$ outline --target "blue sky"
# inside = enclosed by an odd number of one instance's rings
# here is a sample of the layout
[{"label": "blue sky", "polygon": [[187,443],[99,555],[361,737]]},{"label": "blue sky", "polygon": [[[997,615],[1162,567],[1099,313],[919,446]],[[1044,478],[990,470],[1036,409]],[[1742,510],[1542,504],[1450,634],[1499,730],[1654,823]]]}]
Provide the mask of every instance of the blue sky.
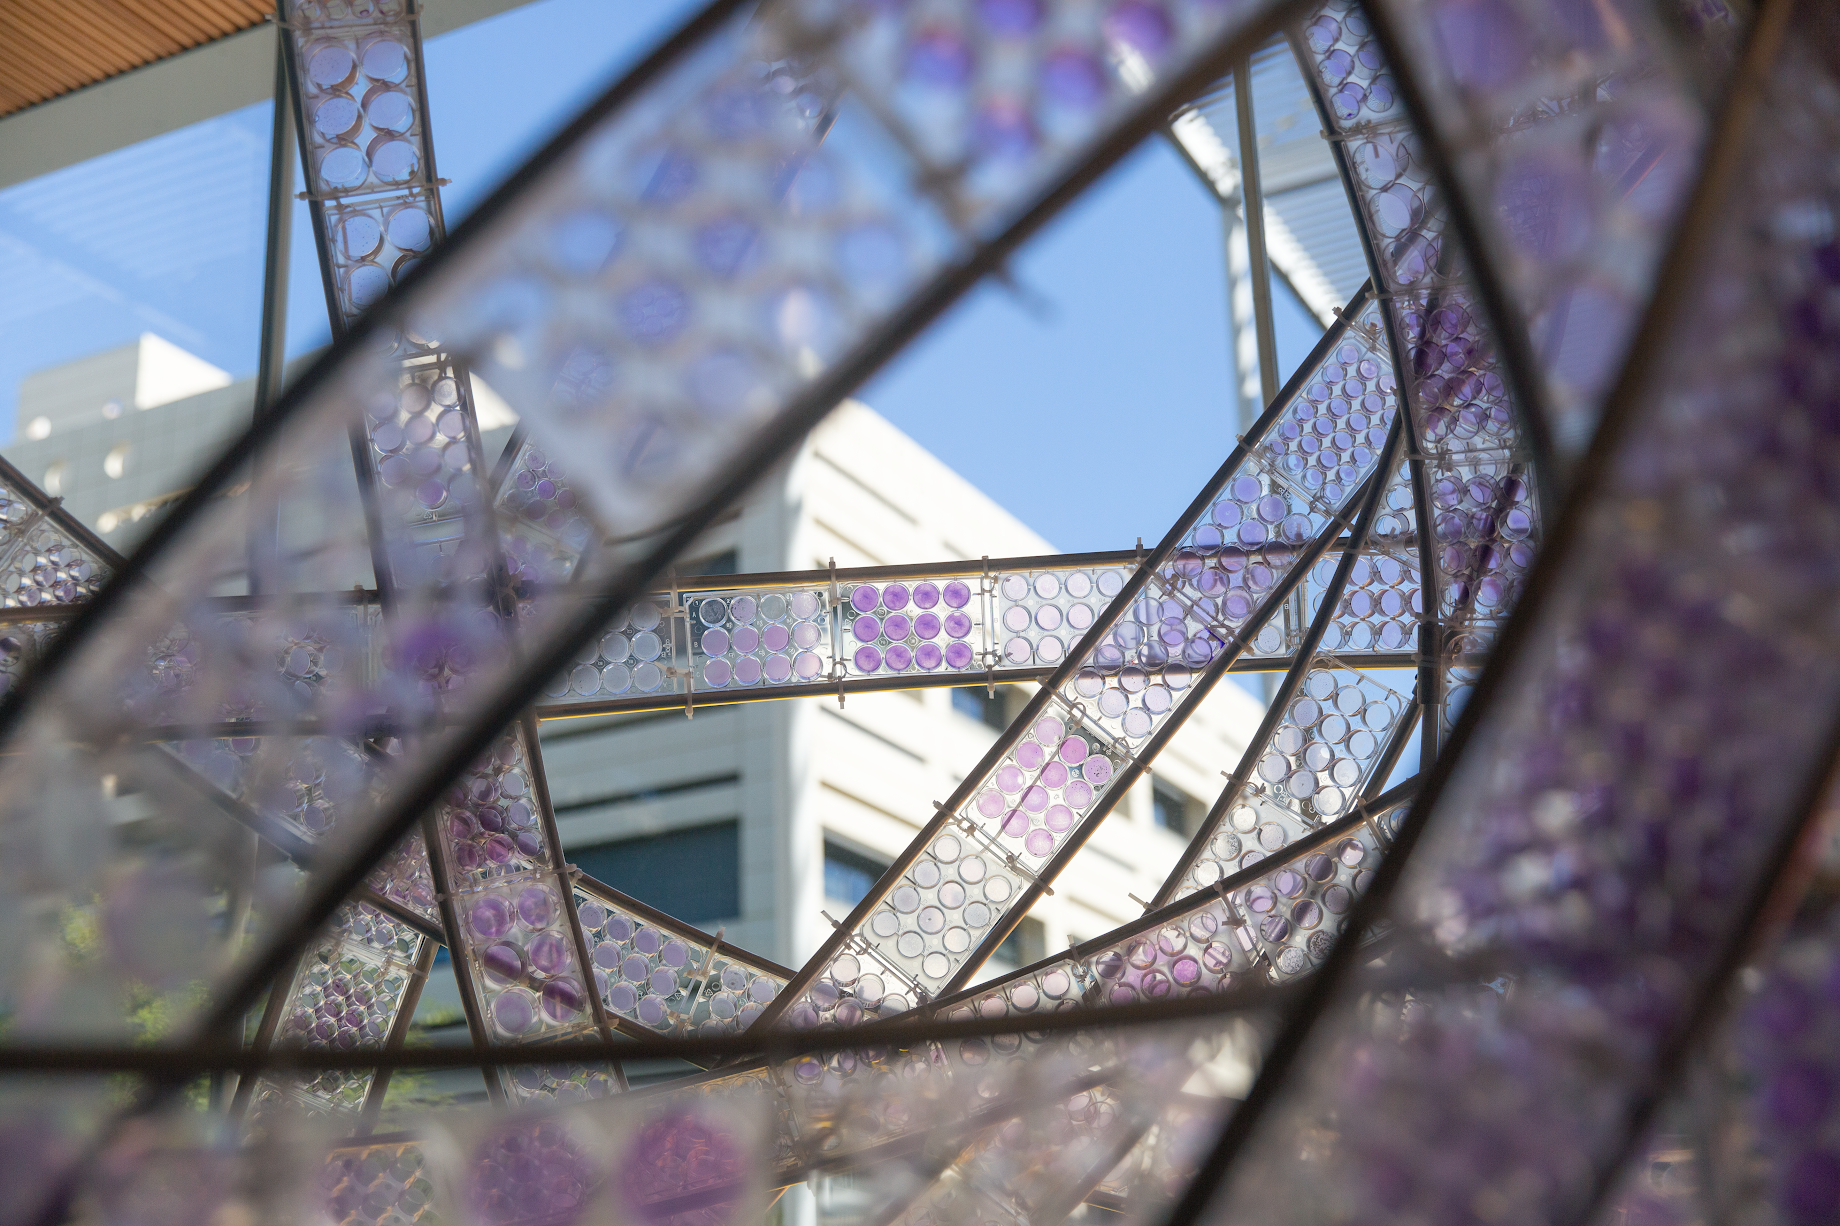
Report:
[{"label": "blue sky", "polygon": [[[1019,253],[1011,270],[1023,293],[990,283],[974,291],[861,391],[861,397],[1064,550],[1108,549],[1158,539],[1231,447],[1236,426],[1218,208],[1170,148],[1154,140],[1132,155]],[[127,342],[151,330],[241,377],[254,373],[259,315],[270,107],[264,102],[0,192],[0,281],[11,291],[0,307],[0,437],[10,435],[19,380],[28,372]],[[432,118],[449,222],[463,216],[534,147],[694,9],[687,0],[544,0],[428,41],[426,52]],[[324,343],[330,334],[304,205],[296,205],[290,274],[289,351],[297,355]],[[1287,368],[1306,352],[1319,329],[1288,301],[1280,311],[1280,351]]]}]

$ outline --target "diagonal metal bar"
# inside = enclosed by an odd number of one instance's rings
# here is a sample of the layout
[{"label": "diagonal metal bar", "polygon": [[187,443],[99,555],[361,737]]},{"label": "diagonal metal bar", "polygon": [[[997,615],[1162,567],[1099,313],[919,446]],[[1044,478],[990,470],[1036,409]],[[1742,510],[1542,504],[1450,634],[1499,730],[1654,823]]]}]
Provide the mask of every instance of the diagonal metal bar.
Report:
[{"label": "diagonal metal bar", "polygon": [[[1188,66],[1151,90],[1081,158],[981,247],[946,269],[878,330],[875,339],[820,376],[755,439],[743,463],[732,463],[705,487],[679,526],[639,560],[600,582],[587,608],[567,620],[528,661],[525,673],[497,684],[483,710],[513,710],[533,697],[543,678],[561,669],[577,647],[638,593],[700,530],[701,524],[752,482],[764,457],[784,452],[822,412],[1015,247],[1154,127],[1173,101],[1212,76],[1222,55],[1265,35],[1271,18],[1262,13],[1257,21],[1229,31]],[[444,743],[438,756],[423,766],[341,870],[325,874],[298,919],[272,941],[218,1006],[218,1012],[238,1012],[249,1002],[271,963],[304,938],[422,810],[437,799],[445,783],[489,742],[493,725],[483,722]],[[536,160],[539,167],[553,161],[594,119],[617,106],[690,46],[722,25],[730,6],[720,4],[689,25]],[[516,192],[507,190],[480,207],[451,241],[411,276],[400,295],[427,281],[442,254],[464,249],[463,237],[490,224]],[[150,542],[148,553],[157,550],[184,522],[183,508],[164,524],[169,535]],[[296,388],[297,405],[312,395],[321,380],[306,376]],[[0,731],[11,717],[0,708]]]},{"label": "diagonal metal bar", "polygon": [[1254,109],[1251,57],[1247,56],[1236,61],[1232,70],[1240,151],[1241,198],[1248,255],[1248,262],[1262,398],[1268,404],[1277,398],[1280,387],[1275,322],[1271,292],[1271,270],[1267,253],[1261,162]]},{"label": "diagonal metal bar", "polygon": [[1340,600],[1356,561],[1366,548],[1393,471],[1397,469],[1405,435],[1405,411],[1397,414],[1387,449],[1379,462],[1376,478],[1359,513],[1351,537],[1328,585],[1321,591],[1319,608],[1294,655],[1294,662],[1273,693],[1266,712],[1228,782],[1151,901],[1152,908],[1169,902],[1196,864],[1245,789],[1312,667],[1318,662],[1318,653],[1324,634],[1336,616]]},{"label": "diagonal metal bar", "polygon": [[[946,986],[948,993],[963,987],[1048,889],[1048,885],[1075,856],[1105,816],[1181,726],[1182,720],[1226,673],[1227,667],[1249,636],[1254,635],[1288,602],[1315,561],[1326,553],[1332,540],[1339,536],[1347,519],[1360,515],[1355,532],[1357,539],[1364,535],[1358,522],[1371,522],[1374,504],[1385,484],[1377,471],[1363,490],[1358,491],[1308,551],[1304,551],[1242,628],[1237,629],[1199,678],[1193,682],[1189,704],[1176,717],[1160,728],[1118,774],[1110,791],[1081,828],[1032,879],[1006,917],[998,923]],[[1386,454],[1389,458],[1397,452],[1400,427],[1396,420]]]},{"label": "diagonal metal bar", "polygon": [[[1233,478],[1250,469],[1255,454],[1270,430],[1301,395],[1308,379],[1342,339],[1343,329],[1326,333],[1308,362],[1292,377],[1283,395],[1273,401],[1180,518],[1060,666],[953,792],[872,890],[862,899],[757,1024],[769,1025],[798,1003],[811,985],[819,982],[833,962],[846,956],[857,959],[867,947],[863,934],[868,932],[871,914],[900,888],[931,889],[919,881],[906,888],[900,884],[910,871],[923,863],[928,847],[954,824],[971,819],[962,817],[981,788],[1005,765],[1034,777],[1047,769],[1045,760],[1026,765],[1009,761],[1028,743],[1038,722],[1051,717],[1066,730],[1066,714],[1083,730],[1096,726],[1058,696],[1084,672],[1095,672],[1092,667],[1103,642],[1127,619],[1135,603],[1147,594],[1154,576],[1199,528],[1215,500]],[[922,988],[911,966],[924,960],[925,950],[920,957],[907,957],[907,967],[890,967],[916,997]],[[1007,856],[1011,883],[1022,879],[1014,851],[997,853]],[[1111,736],[1101,729],[1095,739],[1114,753],[1120,753]],[[1211,662],[1225,644],[1225,630],[1221,631],[1223,641],[1208,647],[1205,662]],[[1360,311],[1368,301],[1365,289],[1350,304],[1351,313]],[[879,934],[899,955],[899,942],[892,931]],[[1022,912],[1016,908],[1000,908],[998,916],[1011,915],[1011,927]],[[889,963],[891,951],[884,949],[875,956],[880,963]],[[1002,818],[1001,801],[996,812],[979,814],[987,819]],[[1108,668],[1121,673],[1122,657]],[[1293,564],[1286,573],[1300,574],[1302,570]],[[1086,807],[1094,798],[1090,784],[1087,793]],[[1326,531],[1332,538],[1340,532],[1333,528]],[[1103,787],[1110,775],[1096,781]],[[1048,860],[1039,856],[1038,865]],[[992,899],[1000,904],[1008,899]]]},{"label": "diagonal metal bar", "polygon": [[[1592,446],[1573,477],[1570,497],[1543,551],[1525,596],[1511,617],[1474,697],[1459,719],[1447,751],[1428,767],[1425,789],[1409,814],[1350,928],[1367,927],[1381,917],[1441,798],[1451,789],[1458,764],[1497,704],[1512,701],[1511,681],[1545,619],[1550,619],[1571,573],[1583,569],[1597,500],[1607,498],[1613,473],[1636,441],[1631,435],[1662,368],[1666,343],[1696,306],[1695,279],[1715,250],[1723,212],[1751,146],[1753,126],[1795,4],[1779,0],[1763,8],[1725,101],[1705,171],[1660,274],[1626,365],[1620,372]],[[1353,956],[1349,942],[1342,942],[1323,973],[1300,998],[1247,1101],[1227,1125],[1200,1174],[1170,1216],[1171,1226],[1188,1226],[1231,1190],[1233,1167],[1295,1073],[1312,1030],[1333,1005],[1339,982],[1348,976]],[[1595,1154],[1588,1196],[1572,1205],[1566,1220],[1579,1220],[1600,1201],[1665,1080],[1686,1050],[1680,1039],[1703,1020],[1716,991],[1741,954],[1747,925],[1740,921],[1725,932],[1717,956],[1678,1024],[1668,1026],[1663,1055],[1642,1077],[1649,1094],[1628,1104],[1612,1152]],[[1775,831],[1738,916],[1754,918],[1819,792],[1810,775],[1791,802],[1795,816]],[[1818,777],[1824,778],[1835,745],[1832,735],[1824,736]]]},{"label": "diagonal metal bar", "polygon": [[[1421,588],[1427,616],[1419,628],[1417,648],[1419,653],[1417,702],[1429,712],[1442,712],[1441,690],[1442,674],[1438,666],[1444,643],[1441,625],[1431,614],[1442,608],[1438,568],[1433,554],[1436,547],[1426,450],[1417,415],[1409,410],[1412,374],[1396,311],[1386,311],[1382,326],[1395,378],[1407,405],[1406,422]],[[1329,140],[1329,149],[1353,216],[1354,225],[1374,286],[1395,287],[1378,255],[1366,212],[1355,203],[1361,199],[1360,187],[1350,165],[1345,141]],[[1321,77],[1309,59],[1300,20],[1286,33],[1303,81],[1326,134],[1339,130],[1323,89]],[[1420,762],[1427,765],[1436,755],[1438,719],[1427,715],[1421,727]]]}]

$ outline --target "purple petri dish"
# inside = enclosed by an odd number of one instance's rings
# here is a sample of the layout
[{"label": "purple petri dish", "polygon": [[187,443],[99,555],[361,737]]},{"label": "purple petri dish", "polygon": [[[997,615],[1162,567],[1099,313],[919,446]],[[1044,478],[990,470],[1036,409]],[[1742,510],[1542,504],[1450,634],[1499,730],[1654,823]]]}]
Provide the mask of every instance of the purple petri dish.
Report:
[{"label": "purple petri dish", "polygon": [[868,674],[876,672],[882,664],[882,653],[874,646],[866,644],[856,650],[853,659],[854,666],[859,673]]},{"label": "purple petri dish", "polygon": [[936,644],[929,642],[924,642],[915,650],[914,657],[916,665],[923,670],[930,671],[937,670],[943,662],[943,654]]},{"label": "purple petri dish", "polygon": [[930,582],[922,582],[914,587],[911,594],[911,600],[915,607],[924,610],[932,609],[938,604],[940,597],[939,587]]},{"label": "purple petri dish", "polygon": [[962,642],[952,642],[945,647],[944,658],[947,667],[955,671],[962,670],[968,667],[973,661],[974,653],[970,646]]},{"label": "purple petri dish", "polygon": [[913,621],[913,634],[922,639],[932,639],[937,637],[941,630],[941,622],[939,617],[931,612],[919,614]]},{"label": "purple petri dish", "polygon": [[904,609],[909,602],[910,595],[908,589],[903,584],[895,583],[883,588],[882,599],[884,607],[889,611],[894,612]]},{"label": "purple petri dish", "polygon": [[945,604],[954,609],[961,609],[969,603],[972,595],[970,587],[962,581],[954,580],[944,585],[942,596]]},{"label": "purple petri dish", "polygon": [[895,612],[886,618],[883,625],[883,630],[887,638],[893,641],[906,640],[912,631],[912,623],[906,615]]},{"label": "purple petri dish", "polygon": [[913,653],[906,645],[899,643],[894,643],[887,650],[885,658],[888,668],[897,672],[904,672],[913,665]]},{"label": "purple petri dish", "polygon": [[872,612],[877,606],[879,602],[879,594],[875,586],[865,584],[855,588],[851,594],[850,601],[851,606],[858,614],[866,614]]},{"label": "purple petri dish", "polygon": [[866,614],[856,618],[853,623],[852,630],[854,635],[860,642],[871,643],[881,636],[882,628],[882,623],[877,617]]},{"label": "purple petri dish", "polygon": [[943,627],[948,635],[954,639],[963,639],[970,633],[972,626],[970,617],[962,611],[954,611],[946,616],[943,623]]}]

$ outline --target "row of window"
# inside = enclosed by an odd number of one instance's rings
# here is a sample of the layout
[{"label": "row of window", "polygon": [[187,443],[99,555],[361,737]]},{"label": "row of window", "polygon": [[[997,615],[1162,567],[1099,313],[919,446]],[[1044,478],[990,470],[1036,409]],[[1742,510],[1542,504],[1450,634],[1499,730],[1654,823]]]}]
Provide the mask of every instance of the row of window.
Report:
[{"label": "row of window", "polygon": [[[739,823],[735,819],[652,835],[626,839],[570,850],[570,861],[595,878],[628,895],[690,923],[706,926],[741,915]],[[824,846],[823,879],[825,899],[851,908],[867,896],[888,868],[887,863],[827,839]],[[997,951],[996,958],[1013,966],[1027,965],[1045,956],[1045,932],[1038,921],[1026,918]]]}]

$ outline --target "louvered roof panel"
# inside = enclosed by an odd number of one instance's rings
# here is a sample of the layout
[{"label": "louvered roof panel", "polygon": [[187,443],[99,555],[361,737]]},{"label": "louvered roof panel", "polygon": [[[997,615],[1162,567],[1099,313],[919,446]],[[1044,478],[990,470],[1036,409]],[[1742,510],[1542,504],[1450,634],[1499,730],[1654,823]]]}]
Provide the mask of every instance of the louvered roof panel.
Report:
[{"label": "louvered roof panel", "polygon": [[272,4],[262,0],[56,0],[0,0],[0,117],[257,25],[272,13]]}]

